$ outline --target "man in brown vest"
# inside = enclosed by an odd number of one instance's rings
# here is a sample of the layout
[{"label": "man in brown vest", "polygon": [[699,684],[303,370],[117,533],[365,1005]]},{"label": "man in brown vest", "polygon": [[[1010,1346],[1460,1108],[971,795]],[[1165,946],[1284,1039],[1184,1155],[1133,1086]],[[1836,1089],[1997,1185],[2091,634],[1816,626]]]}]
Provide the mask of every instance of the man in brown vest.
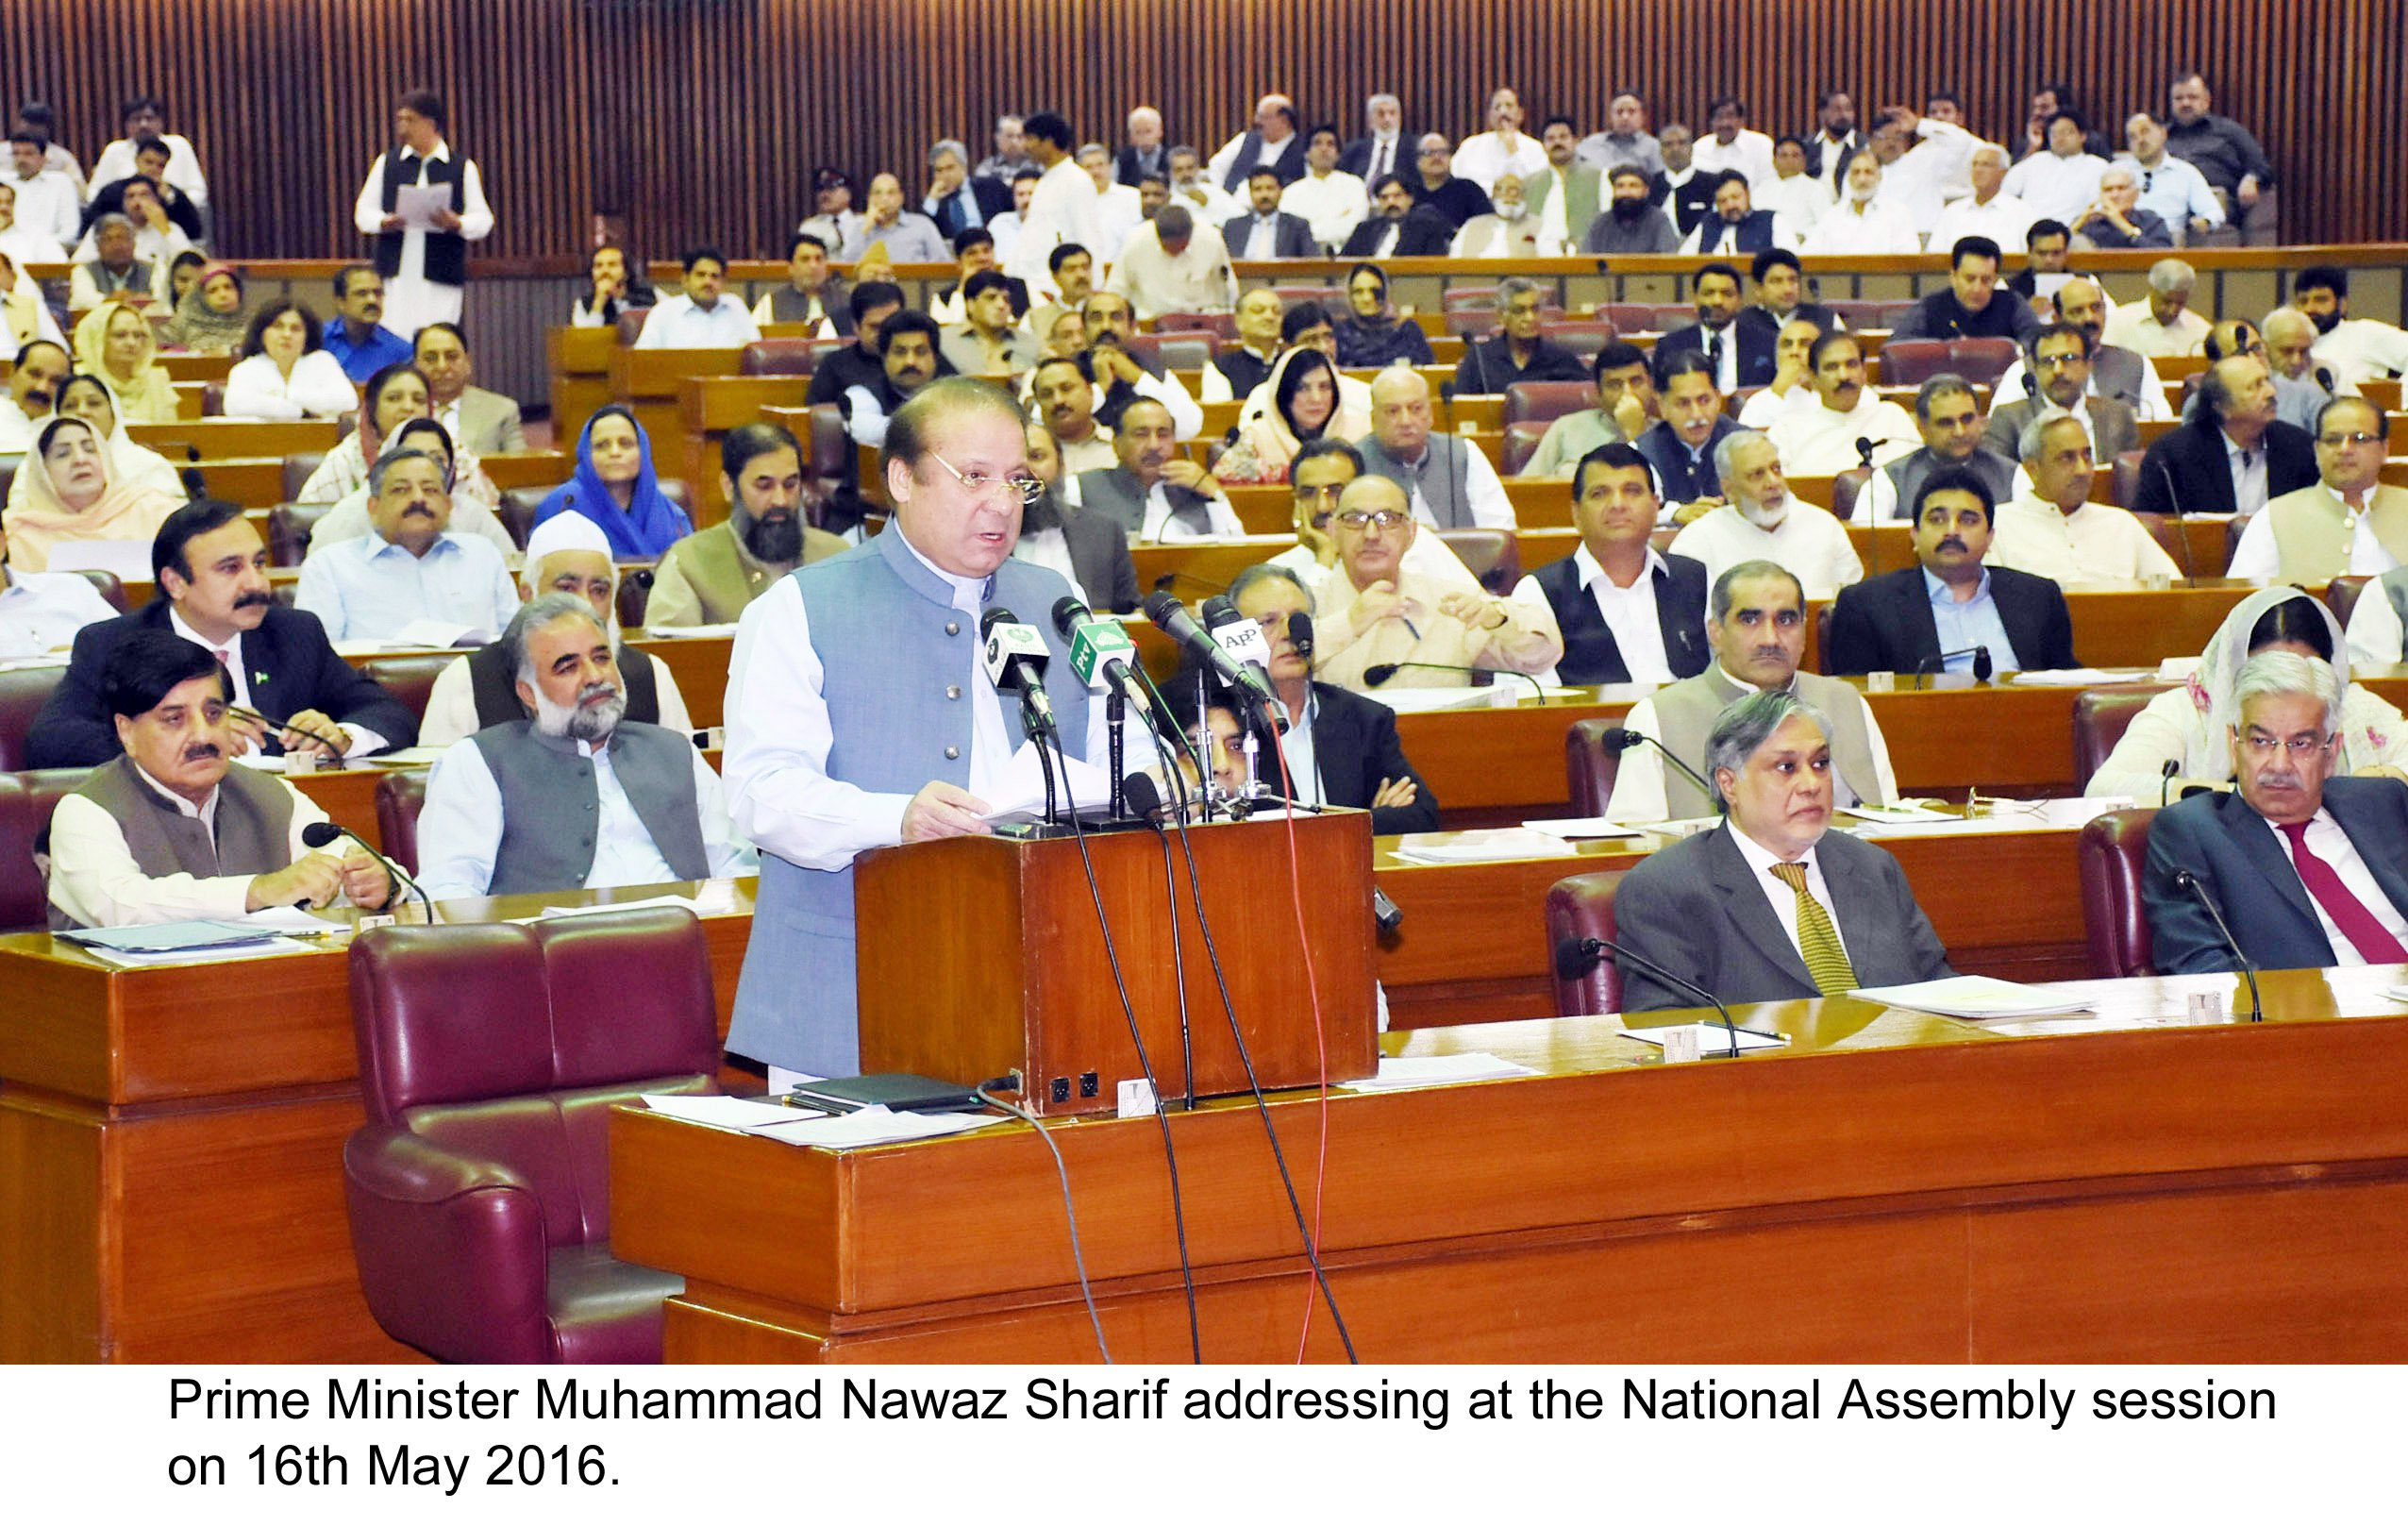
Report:
[{"label": "man in brown vest", "polygon": [[2343,574],[2379,576],[2408,562],[2408,489],[2382,484],[2379,479],[2387,451],[2388,418],[2380,408],[2357,396],[2343,396],[2327,403],[2317,413],[2314,443],[2319,480],[2274,497],[2246,526],[2227,576],[2237,579],[2262,579],[2315,587]]},{"label": "man in brown vest", "polygon": [[751,423],[729,431],[722,443],[723,489],[731,507],[728,520],[694,532],[670,547],[656,569],[644,618],[647,626],[671,627],[732,623],[757,595],[796,566],[845,550],[844,540],[804,522],[802,501],[802,454],[796,438],[782,426]]},{"label": "man in brown vest", "polygon": [[110,654],[103,676],[104,696],[124,750],[60,802],[53,820],[50,897],[54,927],[120,926],[232,916],[275,906],[324,906],[346,896],[355,907],[383,907],[393,888],[383,864],[356,846],[343,856],[307,850],[303,831],[327,817],[279,776],[234,766],[225,673],[209,650],[162,629],[129,634]]}]

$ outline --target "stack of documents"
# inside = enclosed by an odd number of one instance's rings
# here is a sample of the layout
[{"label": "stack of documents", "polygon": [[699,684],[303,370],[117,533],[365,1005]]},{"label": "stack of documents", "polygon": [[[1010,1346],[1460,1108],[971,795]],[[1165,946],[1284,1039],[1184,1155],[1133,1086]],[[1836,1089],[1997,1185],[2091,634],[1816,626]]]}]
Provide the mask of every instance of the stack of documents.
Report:
[{"label": "stack of documents", "polygon": [[951,1134],[1010,1121],[1007,1115],[974,1114],[922,1114],[892,1111],[883,1106],[870,1106],[846,1114],[830,1115],[763,1101],[728,1097],[646,1094],[643,1099],[651,1110],[691,1122],[760,1135],[797,1146],[849,1149]]},{"label": "stack of documents", "polygon": [[2059,687],[2082,687],[2144,680],[2149,677],[2151,669],[2111,670],[2083,667],[2060,670],[2045,670],[2016,673],[2010,681],[2015,685]]},{"label": "stack of documents", "polygon": [[668,639],[694,639],[732,637],[738,628],[735,622],[679,627],[666,626],[646,626],[644,629],[646,637]]},{"label": "stack of documents", "polygon": [[1469,830],[1452,833],[1417,833],[1402,836],[1395,856],[1412,863],[1441,864],[1553,858],[1566,854],[1570,850],[1563,838],[1525,828]]},{"label": "stack of documents", "polygon": [[1520,823],[1522,829],[1564,840],[1604,838],[1633,838],[1641,835],[1640,829],[1619,825],[1600,816],[1526,820]]},{"label": "stack of documents", "polygon": [[1361,1092],[1390,1091],[1536,1075],[1535,1069],[1482,1052],[1420,1057],[1382,1057],[1374,1077],[1341,1083],[1341,1089]]},{"label": "stack of documents", "polygon": [[1894,986],[1861,988],[1848,994],[1854,998],[1974,1021],[2033,1017],[2088,1011],[2086,1003],[2048,986],[2029,986],[1983,976],[1971,975]]},{"label": "stack of documents", "polygon": [[1738,1048],[1741,1054],[1785,1046],[1789,1042],[1785,1035],[1763,1033],[1743,1028],[1728,1031],[1718,1022],[1700,1022],[1687,1024],[1627,1029],[1624,1036],[1663,1048],[1669,1033],[1683,1031],[1696,1032],[1697,1051],[1703,1057],[1727,1056],[1731,1051],[1734,1031]]},{"label": "stack of documents", "polygon": [[1424,687],[1362,691],[1365,696],[1378,701],[1398,713],[1424,713],[1444,711],[1510,708],[1534,691],[1515,679],[1512,685]]},{"label": "stack of documents", "polygon": [[121,968],[210,962],[311,951],[311,946],[284,935],[285,931],[301,931],[300,921],[310,923],[310,931],[331,932],[337,928],[287,907],[279,914],[257,921],[244,919],[197,920],[113,929],[85,929],[57,934],[59,940],[81,947],[93,957]]}]

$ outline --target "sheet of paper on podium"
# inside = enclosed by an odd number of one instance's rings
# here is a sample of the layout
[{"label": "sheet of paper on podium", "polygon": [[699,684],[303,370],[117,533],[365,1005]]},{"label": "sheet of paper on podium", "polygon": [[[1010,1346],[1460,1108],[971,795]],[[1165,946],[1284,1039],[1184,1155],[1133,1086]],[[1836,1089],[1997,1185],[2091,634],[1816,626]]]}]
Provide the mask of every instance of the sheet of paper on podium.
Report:
[{"label": "sheet of paper on podium", "polygon": [[2025,985],[1984,976],[1964,975],[1928,981],[1858,989],[1848,994],[1854,998],[1969,1020],[2024,1018],[2087,1011],[2087,1004],[2047,986]]}]

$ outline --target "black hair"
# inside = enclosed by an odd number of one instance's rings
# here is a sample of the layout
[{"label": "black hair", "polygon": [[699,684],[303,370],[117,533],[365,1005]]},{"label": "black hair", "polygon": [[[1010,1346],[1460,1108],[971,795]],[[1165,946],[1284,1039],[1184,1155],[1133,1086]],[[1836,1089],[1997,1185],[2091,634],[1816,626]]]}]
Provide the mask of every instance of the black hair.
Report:
[{"label": "black hair", "polygon": [[2270,645],[2282,642],[2299,642],[2313,648],[2321,659],[2330,663],[2334,658],[2330,625],[2319,605],[2304,594],[2295,598],[2284,598],[2266,609],[2250,627],[2246,649],[2252,654]]},{"label": "black hair", "polygon": [[1769,247],[1756,254],[1750,264],[1751,278],[1760,285],[1771,270],[1784,266],[1802,275],[1802,265],[1798,256],[1786,248]]},{"label": "black hair", "polygon": [[1024,118],[1023,126],[1024,137],[1042,139],[1067,154],[1075,144],[1075,133],[1066,119],[1053,111],[1041,111]]},{"label": "black hair", "polygon": [[680,265],[690,272],[695,264],[707,260],[719,265],[724,276],[727,266],[727,259],[718,247],[711,245],[698,245],[684,252],[680,257]]},{"label": "black hair", "polygon": [[1030,372],[1032,379],[1037,374],[1053,365],[1067,365],[1072,367],[1082,380],[1092,382],[1094,376],[1092,363],[1084,351],[1067,356],[1049,355],[1040,360]]},{"label": "black hair", "polygon": [[1996,265],[2002,258],[2000,246],[1993,240],[1978,234],[1965,236],[1955,241],[1950,253],[1950,268],[1952,272],[1968,256],[1989,259]]},{"label": "black hair", "polygon": [[1326,309],[1318,300],[1304,300],[1287,308],[1282,316],[1281,327],[1281,339],[1283,345],[1295,343],[1300,335],[1313,328],[1332,324]]},{"label": "black hair", "polygon": [[405,422],[393,432],[392,444],[396,446],[412,434],[432,433],[442,444],[445,461],[451,463],[446,472],[447,479],[451,471],[457,468],[457,446],[448,430],[441,423],[430,416],[418,416]]},{"label": "black hair", "polygon": [[1974,495],[1982,505],[1986,522],[1995,525],[1996,496],[1978,473],[1964,467],[1951,466],[1932,473],[1920,484],[1915,498],[1911,519],[1919,521],[1925,505],[1935,493],[1946,491],[1963,492]]},{"label": "black hair", "polygon": [[[1338,406],[1335,392],[1337,374],[1334,364],[1318,350],[1300,350],[1280,368],[1279,382],[1274,392],[1275,407],[1299,441],[1318,438],[1337,418]],[[1299,425],[1291,411],[1294,398],[1303,382],[1317,368],[1329,374],[1332,389],[1331,414],[1309,435]]]},{"label": "black hair", "polygon": [[790,242],[789,257],[790,262],[802,246],[807,244],[819,250],[824,257],[829,253],[826,241],[815,234],[808,232],[797,232]]},{"label": "black hair", "polygon": [[1577,135],[1579,130],[1578,125],[1570,115],[1560,112],[1549,116],[1541,124],[1541,135],[1553,126],[1560,124]]},{"label": "black hair", "polygon": [[1862,356],[1863,345],[1857,336],[1846,329],[1832,329],[1822,333],[1809,351],[1809,371],[1819,371],[1820,359],[1825,350],[1836,343],[1843,342],[1857,345]]},{"label": "black hair", "polygon": [[1741,278],[1739,271],[1731,264],[1719,260],[1707,263],[1699,267],[1693,277],[1692,286],[1693,292],[1697,282],[1710,276],[1719,276],[1729,278],[1735,292],[1741,288]]},{"label": "black hair", "polygon": [[163,102],[154,95],[136,95],[125,102],[120,113],[121,125],[139,112],[147,110],[164,118],[166,114]]},{"label": "black hair", "polygon": [[423,371],[418,368],[413,361],[391,362],[379,368],[368,378],[364,388],[362,405],[373,427],[377,401],[384,387],[398,375],[415,376],[427,390],[431,400],[431,388]]},{"label": "black hair", "polygon": [[1002,290],[1009,295],[1012,279],[997,269],[989,268],[973,274],[962,285],[961,294],[965,302],[976,299],[990,291]]},{"label": "black hair", "polygon": [[404,94],[398,104],[400,108],[409,109],[431,122],[439,131],[444,130],[447,125],[445,109],[442,98],[430,91],[416,90]]},{"label": "black hair", "polygon": [[1057,244],[1048,254],[1048,266],[1051,273],[1059,275],[1064,263],[1074,258],[1084,256],[1092,257],[1091,251],[1084,245],[1078,243],[1065,241]]},{"label": "black hair", "polygon": [[2346,299],[2349,293],[2349,276],[2343,268],[2332,265],[2311,265],[2299,271],[2292,280],[2291,289],[2294,299],[2302,292],[2313,290],[2330,291],[2338,299]]},{"label": "black hair", "polygon": [[164,140],[155,135],[147,135],[133,142],[133,150],[137,156],[147,152],[156,153],[163,157],[172,157],[172,150]]},{"label": "black hair", "polygon": [[105,706],[112,716],[134,718],[153,711],[177,685],[212,675],[219,679],[221,699],[232,698],[224,669],[213,652],[163,628],[135,630],[117,643],[103,667],[101,685]]},{"label": "black hair", "polygon": [[1610,470],[1638,469],[1646,473],[1651,493],[1655,490],[1655,476],[1653,468],[1645,456],[1629,444],[1617,441],[1596,447],[1583,456],[1576,467],[1572,486],[1572,495],[1576,501],[1583,495],[1586,477],[1592,468]]},{"label": "black hair", "polygon": [[347,299],[350,283],[354,277],[361,274],[374,275],[377,274],[373,265],[361,261],[343,266],[338,270],[332,280],[332,293],[338,302]]},{"label": "black hair", "polygon": [[880,307],[903,305],[905,299],[900,285],[886,281],[866,281],[853,287],[848,301],[849,310],[857,325]]},{"label": "black hair", "polygon": [[189,581],[193,577],[185,553],[189,542],[244,516],[244,510],[239,505],[220,499],[196,498],[170,513],[155,535],[152,550],[153,579],[164,594],[163,572],[172,569]]},{"label": "black hair", "polygon": [[940,327],[926,313],[906,308],[886,322],[880,328],[877,352],[882,357],[888,353],[895,337],[904,334],[917,333],[926,336],[932,349],[940,343]]},{"label": "black hair", "polygon": [[435,321],[421,326],[413,342],[413,355],[426,334],[438,331],[448,333],[465,353],[469,348],[464,334],[459,323],[451,321]]},{"label": "black hair", "polygon": [[2070,239],[2072,230],[2064,223],[2054,219],[2042,219],[2033,223],[2027,230],[2027,249],[2032,243],[2043,238],[2057,237]]},{"label": "black hair", "polygon": [[962,228],[952,239],[952,246],[957,257],[964,253],[969,249],[982,243],[992,247],[995,242],[992,232],[982,226]]},{"label": "black hair", "polygon": [[27,342],[16,354],[13,364],[18,368],[22,368],[36,350],[45,346],[58,350],[69,362],[71,369],[74,363],[73,354],[64,345],[50,340],[38,338]]},{"label": "black hair", "polygon": [[1291,481],[1296,468],[1310,461],[1325,457],[1342,457],[1347,461],[1357,478],[1363,474],[1365,466],[1360,450],[1351,443],[1324,434],[1314,439],[1303,442],[1290,464]]},{"label": "black hair", "polygon": [[246,328],[240,355],[245,359],[264,353],[263,337],[267,328],[288,312],[299,315],[305,326],[305,354],[317,352],[323,346],[323,327],[314,313],[303,304],[288,299],[281,299],[266,304],[255,313]]},{"label": "black hair", "polygon": [[1647,366],[1649,361],[1647,352],[1625,341],[1614,339],[1601,344],[1592,364],[1592,377],[1600,378],[1610,370],[1623,369],[1632,365]]},{"label": "black hair", "polygon": [[1784,144],[1796,146],[1803,154],[1806,148],[1805,141],[1796,134],[1785,133],[1773,139],[1775,150]]},{"label": "black hair", "polygon": [[723,438],[720,453],[722,469],[731,481],[738,480],[747,464],[756,458],[781,449],[794,450],[799,464],[803,461],[804,453],[795,436],[784,426],[754,421],[730,429]]},{"label": "black hair", "polygon": [[1673,380],[1680,377],[1692,374],[1702,375],[1719,390],[1719,378],[1716,365],[1707,359],[1701,348],[1690,348],[1669,352],[1659,345],[1650,361],[1652,383],[1659,393],[1666,392]]}]

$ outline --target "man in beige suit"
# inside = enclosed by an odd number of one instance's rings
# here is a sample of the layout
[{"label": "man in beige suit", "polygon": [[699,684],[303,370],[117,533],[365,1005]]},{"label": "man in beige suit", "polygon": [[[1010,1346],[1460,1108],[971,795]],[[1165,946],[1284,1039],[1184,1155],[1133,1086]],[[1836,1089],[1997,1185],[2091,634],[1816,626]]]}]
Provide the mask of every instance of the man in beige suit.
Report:
[{"label": "man in beige suit", "polygon": [[2316,586],[2342,574],[2377,576],[2408,562],[2408,489],[2380,484],[2380,475],[2387,451],[2388,420],[2382,410],[2361,398],[2348,395],[2327,403],[2318,412],[2315,436],[2319,479],[2314,484],[2274,497],[2247,524],[2227,576]]},{"label": "man in beige suit", "polygon": [[427,379],[433,416],[445,427],[456,447],[483,458],[527,451],[519,405],[505,395],[470,385],[474,367],[459,326],[441,322],[423,326],[415,339],[415,362]]}]

